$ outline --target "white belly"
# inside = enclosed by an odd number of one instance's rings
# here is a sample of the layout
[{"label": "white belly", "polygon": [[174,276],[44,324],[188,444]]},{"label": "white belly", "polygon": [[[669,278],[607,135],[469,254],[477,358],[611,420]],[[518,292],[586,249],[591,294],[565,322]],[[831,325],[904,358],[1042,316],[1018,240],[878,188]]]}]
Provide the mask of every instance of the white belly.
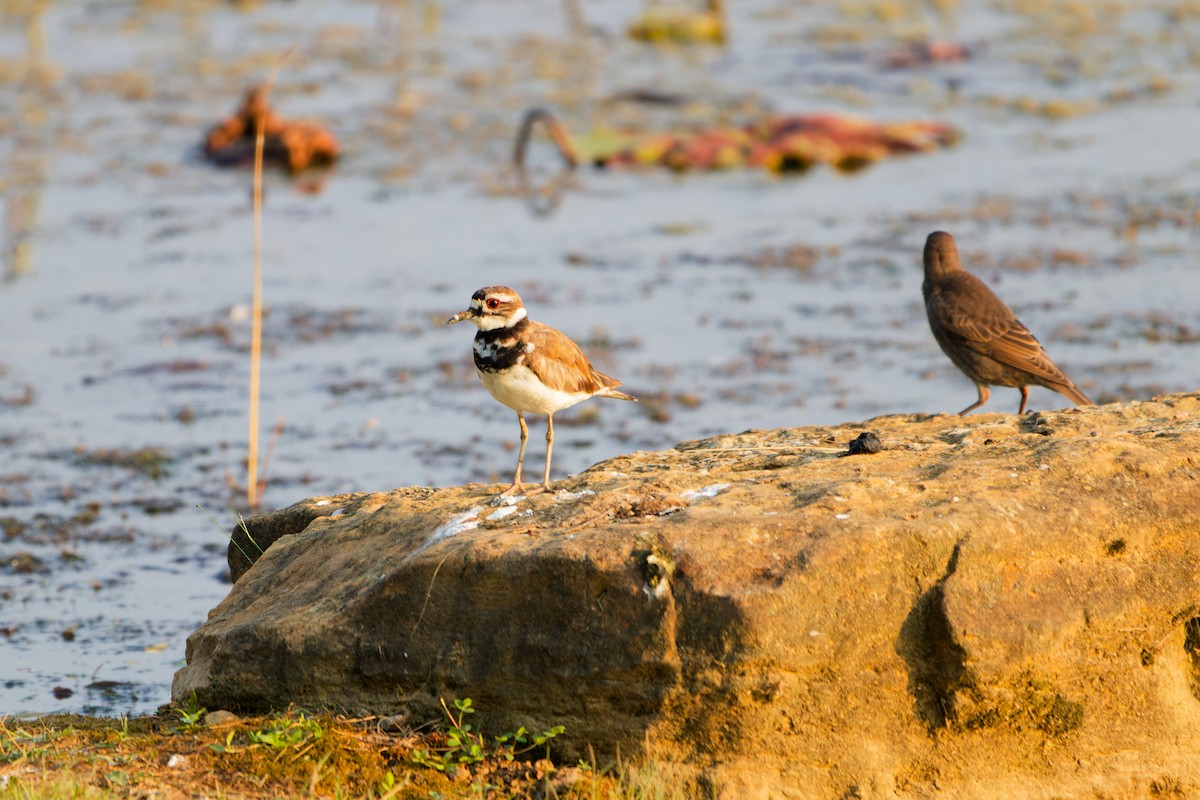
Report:
[{"label": "white belly", "polygon": [[531,370],[524,365],[518,365],[503,373],[490,373],[479,371],[480,379],[491,395],[500,403],[518,412],[550,414],[574,405],[591,396],[583,391],[570,393],[549,388],[539,380]]}]

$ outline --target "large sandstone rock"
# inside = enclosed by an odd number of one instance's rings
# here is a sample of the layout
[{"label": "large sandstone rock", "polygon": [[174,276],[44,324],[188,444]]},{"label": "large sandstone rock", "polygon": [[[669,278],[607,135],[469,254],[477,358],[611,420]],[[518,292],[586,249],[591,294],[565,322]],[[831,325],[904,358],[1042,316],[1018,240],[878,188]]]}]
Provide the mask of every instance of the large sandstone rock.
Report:
[{"label": "large sandstone rock", "polygon": [[[1200,394],[1029,416],[892,416],[840,427],[745,432],[612,459],[515,505],[494,505],[495,487],[415,488],[303,503],[279,515],[289,529],[270,546],[188,641],[187,665],[177,675],[173,694],[215,708],[260,710],[289,704],[435,717],[438,697],[472,697],[491,733],[565,725],[562,756],[640,752],[687,766],[697,793],[727,797],[1147,797],[1200,792]],[[874,455],[839,456],[864,429],[878,433],[886,449]]]}]

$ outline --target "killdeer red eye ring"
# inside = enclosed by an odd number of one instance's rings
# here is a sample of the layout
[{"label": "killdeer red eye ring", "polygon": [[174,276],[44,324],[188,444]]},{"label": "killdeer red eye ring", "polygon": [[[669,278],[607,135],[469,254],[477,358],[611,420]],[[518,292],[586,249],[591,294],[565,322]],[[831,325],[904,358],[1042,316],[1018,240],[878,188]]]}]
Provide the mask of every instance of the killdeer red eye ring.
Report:
[{"label": "killdeer red eye ring", "polygon": [[496,309],[500,305],[500,301],[495,298],[489,298],[486,302],[487,307],[490,309]]}]

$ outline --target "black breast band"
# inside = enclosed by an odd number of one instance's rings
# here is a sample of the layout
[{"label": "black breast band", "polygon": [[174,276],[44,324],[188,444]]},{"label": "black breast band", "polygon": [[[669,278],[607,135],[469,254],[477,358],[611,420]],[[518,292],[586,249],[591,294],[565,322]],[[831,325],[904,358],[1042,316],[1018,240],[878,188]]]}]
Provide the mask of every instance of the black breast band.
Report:
[{"label": "black breast band", "polygon": [[515,326],[485,331],[481,330],[476,334],[474,342],[474,363],[480,371],[492,373],[505,371],[517,365],[525,353],[524,344],[518,335],[527,322],[523,318]]}]

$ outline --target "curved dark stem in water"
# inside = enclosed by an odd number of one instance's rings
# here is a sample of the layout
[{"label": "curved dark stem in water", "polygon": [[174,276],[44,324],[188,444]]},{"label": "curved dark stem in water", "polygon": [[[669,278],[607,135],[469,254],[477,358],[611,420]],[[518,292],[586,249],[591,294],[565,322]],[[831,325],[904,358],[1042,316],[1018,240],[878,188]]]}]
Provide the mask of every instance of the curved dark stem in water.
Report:
[{"label": "curved dark stem in water", "polygon": [[519,128],[514,149],[514,163],[519,171],[525,171],[525,156],[533,128],[539,121],[543,122],[551,139],[557,147],[567,169],[574,169],[578,164],[578,159],[571,144],[565,128],[552,111],[543,107],[535,107],[526,111]]},{"label": "curved dark stem in water", "polygon": [[[514,146],[513,161],[520,184],[521,194],[530,210],[535,216],[547,216],[556,211],[562,201],[561,190],[567,179],[578,165],[579,161],[565,128],[552,111],[543,107],[535,107],[526,112],[520,124]],[[545,127],[548,135],[557,148],[563,162],[563,169],[542,187],[535,186],[526,167],[526,153],[535,127],[540,121]]]}]

